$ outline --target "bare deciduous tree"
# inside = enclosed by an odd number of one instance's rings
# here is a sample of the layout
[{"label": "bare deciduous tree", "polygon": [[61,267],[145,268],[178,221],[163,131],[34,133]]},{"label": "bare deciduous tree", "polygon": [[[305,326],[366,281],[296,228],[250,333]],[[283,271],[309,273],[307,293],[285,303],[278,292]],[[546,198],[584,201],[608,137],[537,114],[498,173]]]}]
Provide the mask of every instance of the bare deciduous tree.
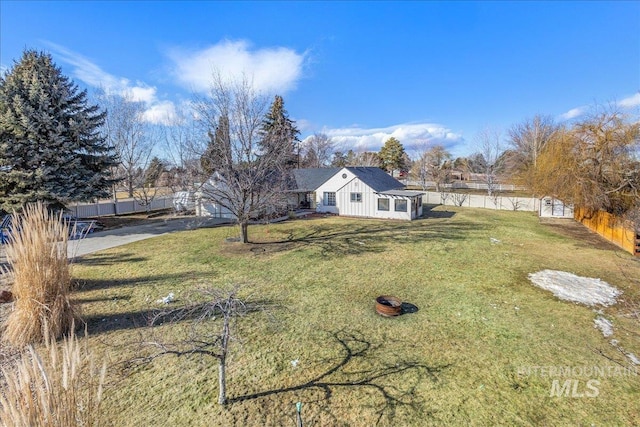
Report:
[{"label": "bare deciduous tree", "polygon": [[330,164],[335,144],[333,142],[330,137],[323,133],[316,133],[302,141],[301,153],[303,166],[311,168],[320,168],[328,166]]},{"label": "bare deciduous tree", "polygon": [[435,183],[436,191],[440,193],[442,184],[448,183],[452,167],[451,158],[451,154],[441,145],[436,145],[430,146],[426,143],[416,160],[412,169],[412,173],[417,180],[421,183],[423,191],[427,189],[427,182],[431,181]]},{"label": "bare deciduous tree", "polygon": [[559,127],[555,123],[551,116],[545,116],[537,115],[530,119],[524,120],[523,122],[516,124],[508,131],[509,141],[512,151],[508,168],[513,177],[529,188],[533,186],[534,173],[538,162],[538,158],[547,143],[553,136]]},{"label": "bare deciduous tree", "polygon": [[[170,355],[180,356],[189,355],[201,355],[210,356],[218,360],[218,403],[222,405],[227,404],[226,387],[226,365],[231,342],[236,339],[234,335],[237,319],[251,312],[264,310],[265,306],[258,303],[250,303],[238,296],[240,289],[238,285],[229,290],[207,288],[199,289],[194,293],[193,298],[205,302],[190,302],[186,307],[159,312],[150,321],[151,326],[168,322],[175,323],[188,320],[190,324],[186,330],[186,338],[177,342],[167,342],[161,339],[146,340],[141,343],[143,347],[154,349],[150,354],[128,361],[133,365],[148,363],[161,356]],[[221,319],[218,328],[212,327],[212,322],[217,322],[217,318]]]},{"label": "bare deciduous tree", "polygon": [[128,94],[120,95],[103,93],[98,95],[102,105],[107,109],[107,114],[103,128],[104,135],[111,146],[115,147],[118,159],[118,165],[113,172],[115,178],[123,181],[129,197],[134,197],[135,188],[150,160],[153,148],[153,141],[149,133],[149,128],[142,118],[145,108],[144,103],[136,101]]},{"label": "bare deciduous tree", "polygon": [[347,155],[347,160],[346,162],[347,166],[375,167],[380,167],[382,163],[378,153],[374,152],[369,152],[365,151],[357,153],[350,150]]},{"label": "bare deciduous tree", "polygon": [[455,206],[459,206],[459,207],[463,206],[463,205],[469,196],[469,194],[467,193],[454,193],[452,194],[453,198],[453,202]]},{"label": "bare deciduous tree", "polygon": [[199,137],[199,133],[196,128],[196,123],[191,106],[184,106],[176,112],[165,129],[162,140],[166,157],[171,166],[167,172],[166,183],[173,191],[186,191],[193,188],[196,182],[200,182],[203,178],[200,162],[200,158],[205,149],[205,139]]},{"label": "bare deciduous tree", "polygon": [[[289,156],[289,151],[272,149],[280,141],[269,141],[268,145],[272,148],[265,152],[261,152],[260,136],[267,105],[267,98],[257,92],[246,79],[230,83],[225,81],[218,75],[214,75],[210,97],[200,100],[196,105],[196,110],[204,127],[208,128],[210,141],[213,146],[208,161],[216,173],[201,189],[203,197],[225,208],[235,216],[241,230],[241,241],[248,244],[248,226],[251,219],[286,210],[286,185],[287,171],[282,168]],[[220,117],[228,117],[227,135],[217,138],[215,133]],[[223,147],[215,147],[216,144],[228,144]],[[291,142],[283,139],[282,144]]]},{"label": "bare deciduous tree", "polygon": [[495,196],[497,181],[497,175],[499,171],[499,161],[503,152],[501,138],[501,133],[497,130],[489,128],[484,128],[477,134],[476,139],[479,149],[478,153],[482,159],[483,176],[487,186],[487,194],[491,197]]}]

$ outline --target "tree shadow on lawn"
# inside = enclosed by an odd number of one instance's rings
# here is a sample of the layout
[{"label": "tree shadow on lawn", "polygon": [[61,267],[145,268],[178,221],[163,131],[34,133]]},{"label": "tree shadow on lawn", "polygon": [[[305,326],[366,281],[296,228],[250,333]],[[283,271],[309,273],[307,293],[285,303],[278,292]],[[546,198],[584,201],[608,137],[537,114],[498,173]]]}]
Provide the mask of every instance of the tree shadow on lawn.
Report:
[{"label": "tree shadow on lawn", "polygon": [[288,233],[286,239],[261,242],[252,242],[248,245],[241,246],[256,254],[262,254],[289,251],[306,246],[318,248],[321,255],[328,258],[384,252],[392,245],[413,243],[436,239],[452,241],[466,239],[469,232],[483,228],[477,224],[440,222],[427,224],[428,220],[422,219],[408,223],[392,221],[381,221],[377,223],[371,221],[364,223],[360,220],[354,220],[345,224],[309,223],[309,227],[304,229],[296,228],[283,232]]},{"label": "tree shadow on lawn", "polygon": [[[162,302],[155,301],[150,303],[158,306],[142,310],[108,314],[99,314],[83,317],[83,327],[86,326],[89,335],[93,335],[120,330],[129,330],[163,325],[165,323],[170,323],[174,324],[186,322],[196,319],[200,316],[201,309],[207,306],[208,302],[196,303],[192,303],[185,306],[176,304],[175,308],[167,309],[167,305],[162,305]],[[252,300],[247,304],[248,309],[247,313],[264,310],[265,307],[273,309],[279,306],[273,301],[264,299]],[[128,299],[127,297],[114,297],[119,300]],[[105,301],[113,300],[114,298],[106,298]],[[92,302],[92,300],[83,301],[80,302]]]},{"label": "tree shadow on lawn", "polygon": [[108,266],[114,264],[128,262],[126,263],[142,262],[147,260],[149,258],[137,256],[132,253],[128,252],[124,253],[111,254],[107,253],[101,253],[81,256],[72,259],[72,263],[74,264],[86,266]]},{"label": "tree shadow on lawn", "polygon": [[434,211],[435,208],[439,206],[444,206],[444,209],[446,209],[446,206],[437,204],[423,204],[423,212],[422,219],[441,219],[445,218],[446,219],[454,217],[456,214],[456,212],[452,212],[444,210],[445,211]]},{"label": "tree shadow on lawn", "polygon": [[[139,285],[160,284],[165,284],[168,282],[173,282],[178,283],[187,281],[192,282],[196,280],[203,281],[210,279],[212,274],[188,272],[156,275],[151,275],[139,277],[116,278],[110,279],[92,279],[74,278],[74,285],[76,290],[81,292],[113,288]],[[159,298],[163,295],[156,295]]]},{"label": "tree shadow on lawn", "polygon": [[[449,364],[432,366],[416,361],[398,359],[391,362],[382,362],[377,360],[375,351],[389,342],[374,344],[361,333],[340,330],[330,333],[332,341],[339,346],[341,355],[337,357],[318,361],[319,364],[327,365],[323,372],[310,379],[292,386],[272,389],[234,397],[228,400],[231,404],[274,397],[283,402],[282,394],[301,392],[320,393],[320,397],[312,402],[323,408],[323,413],[314,416],[327,415],[336,422],[342,421],[331,413],[331,398],[340,389],[348,393],[360,390],[368,391],[377,396],[380,403],[376,405],[375,412],[378,416],[376,426],[384,417],[391,423],[396,415],[397,409],[402,408],[422,415],[434,412],[424,408],[425,404],[416,391],[422,381],[438,382],[440,373],[452,366]],[[312,424],[321,420],[305,419],[305,423]],[[361,368],[363,363],[369,368]]]}]

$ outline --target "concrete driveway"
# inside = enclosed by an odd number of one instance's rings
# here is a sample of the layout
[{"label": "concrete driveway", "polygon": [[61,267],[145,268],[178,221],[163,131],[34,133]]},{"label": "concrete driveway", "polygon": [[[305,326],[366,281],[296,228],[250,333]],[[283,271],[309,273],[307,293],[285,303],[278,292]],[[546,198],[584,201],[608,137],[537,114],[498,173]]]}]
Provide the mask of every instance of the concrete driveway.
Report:
[{"label": "concrete driveway", "polygon": [[[68,258],[74,258],[81,257],[85,255],[130,243],[151,238],[178,231],[182,231],[231,223],[229,219],[188,217],[184,218],[169,219],[142,225],[125,227],[97,232],[88,234],[85,238],[78,240],[72,240],[68,242]],[[6,265],[6,260],[4,247],[0,247],[0,265]]]},{"label": "concrete driveway", "polygon": [[204,227],[210,227],[222,224],[228,224],[231,220],[218,218],[202,218],[191,217],[187,218],[169,219],[142,225],[125,227],[88,234],[85,238],[78,240],[73,240],[68,242],[68,254],[69,258],[74,258],[111,248],[142,240],[151,238],[178,231],[191,230]]}]

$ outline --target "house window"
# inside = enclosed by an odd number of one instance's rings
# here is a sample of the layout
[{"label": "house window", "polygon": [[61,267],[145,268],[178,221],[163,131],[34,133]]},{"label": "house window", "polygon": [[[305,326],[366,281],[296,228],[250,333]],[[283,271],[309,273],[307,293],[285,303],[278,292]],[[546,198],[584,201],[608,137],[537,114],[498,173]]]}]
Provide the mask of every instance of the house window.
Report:
[{"label": "house window", "polygon": [[336,193],[334,192],[324,192],[324,200],[323,204],[326,206],[336,206]]},{"label": "house window", "polygon": [[407,212],[407,200],[405,199],[396,199],[395,202],[394,210],[397,212]]},{"label": "house window", "polygon": [[355,193],[351,192],[350,195],[351,202],[355,202],[359,203],[362,202],[362,193]]},{"label": "house window", "polygon": [[379,198],[378,201],[378,210],[383,211],[389,211],[389,199],[387,198]]}]

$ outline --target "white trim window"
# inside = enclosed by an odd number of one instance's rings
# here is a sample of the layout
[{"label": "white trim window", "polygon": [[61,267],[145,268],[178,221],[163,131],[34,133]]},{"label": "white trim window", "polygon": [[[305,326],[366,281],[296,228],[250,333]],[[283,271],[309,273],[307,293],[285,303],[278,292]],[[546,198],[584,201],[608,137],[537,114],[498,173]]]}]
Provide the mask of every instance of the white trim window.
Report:
[{"label": "white trim window", "polygon": [[323,204],[326,206],[336,206],[336,193],[334,192],[324,192],[323,195]]},{"label": "white trim window", "polygon": [[378,210],[381,211],[389,211],[389,199],[387,198],[378,198]]},{"label": "white trim window", "polygon": [[398,212],[407,212],[407,200],[405,199],[395,199],[394,208],[395,211]]},{"label": "white trim window", "polygon": [[354,192],[350,193],[350,201],[354,203],[361,203],[362,201],[362,193],[357,192]]}]

